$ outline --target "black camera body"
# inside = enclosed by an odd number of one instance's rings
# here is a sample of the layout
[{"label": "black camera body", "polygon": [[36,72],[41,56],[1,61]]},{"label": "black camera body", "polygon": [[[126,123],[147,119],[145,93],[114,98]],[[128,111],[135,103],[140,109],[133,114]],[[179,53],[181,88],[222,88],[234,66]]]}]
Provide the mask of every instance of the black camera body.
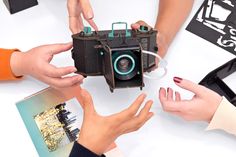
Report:
[{"label": "black camera body", "polygon": [[[92,32],[90,27],[85,27],[84,31],[81,32],[72,36],[73,40],[73,44],[72,57],[74,59],[75,65],[78,71],[76,72],[84,76],[93,76],[104,75],[107,82],[110,87],[111,93],[116,88],[139,87],[141,90],[144,86],[143,79],[143,73],[147,71],[151,71],[152,68],[156,66],[155,57],[142,53],[142,50],[145,50],[157,53],[156,37],[157,31],[144,26],[141,26],[139,30],[127,30],[127,23],[119,22],[112,24],[112,30]],[[126,24],[126,29],[120,30],[114,30],[113,28],[115,24]]]}]

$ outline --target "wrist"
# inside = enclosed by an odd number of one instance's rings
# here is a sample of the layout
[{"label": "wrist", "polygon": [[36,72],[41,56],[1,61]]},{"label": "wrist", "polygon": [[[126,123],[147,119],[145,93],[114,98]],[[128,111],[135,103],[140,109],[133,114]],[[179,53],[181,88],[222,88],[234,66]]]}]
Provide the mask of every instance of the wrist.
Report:
[{"label": "wrist", "polygon": [[168,35],[164,32],[157,30],[158,32],[157,37],[156,41],[157,39],[158,53],[161,57],[164,57],[166,54],[169,47],[170,43],[168,39]]},{"label": "wrist", "polygon": [[12,72],[16,77],[19,77],[23,75],[22,67],[23,65],[23,60],[22,62],[23,57],[23,53],[19,51],[16,51],[12,53],[10,61],[10,64]]},{"label": "wrist", "polygon": [[92,152],[98,155],[99,156],[101,156],[105,151],[106,150],[101,148],[102,143],[91,142],[89,139],[82,140],[84,139],[79,138],[77,141],[78,143]]},{"label": "wrist", "polygon": [[225,98],[221,96],[217,94],[217,95],[214,99],[214,104],[213,102],[214,106],[210,107],[212,108],[212,111],[210,113],[210,117],[207,122],[210,123],[212,120],[219,106],[220,106],[224,99]]}]

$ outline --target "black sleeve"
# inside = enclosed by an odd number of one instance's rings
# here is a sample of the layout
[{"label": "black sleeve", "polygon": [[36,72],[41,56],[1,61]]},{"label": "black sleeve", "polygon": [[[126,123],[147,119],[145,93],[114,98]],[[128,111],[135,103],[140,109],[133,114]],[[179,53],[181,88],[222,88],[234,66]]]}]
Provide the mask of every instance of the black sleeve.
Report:
[{"label": "black sleeve", "polygon": [[105,155],[100,156],[94,153],[83,146],[76,142],[75,142],[73,146],[72,150],[69,156],[70,157],[105,157]]}]

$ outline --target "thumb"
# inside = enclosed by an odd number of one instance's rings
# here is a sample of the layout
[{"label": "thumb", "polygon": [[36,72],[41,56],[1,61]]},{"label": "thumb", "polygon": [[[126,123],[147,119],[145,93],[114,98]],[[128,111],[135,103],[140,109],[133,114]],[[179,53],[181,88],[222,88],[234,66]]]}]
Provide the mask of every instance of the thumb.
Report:
[{"label": "thumb", "polygon": [[175,83],[175,84],[184,89],[190,91],[199,96],[201,96],[205,94],[205,88],[200,85],[197,84],[192,82],[193,81],[191,81],[184,79],[183,79],[179,77],[174,77],[173,79]]},{"label": "thumb", "polygon": [[81,90],[82,102],[82,106],[85,113],[86,114],[95,112],[95,111],[92,98],[88,91],[87,91],[84,89]]},{"label": "thumb", "polygon": [[148,26],[146,27],[151,28],[151,26],[150,26],[145,22],[141,20],[139,21],[135,22],[137,23],[131,24],[131,28],[134,29],[139,29],[141,25],[142,26]]},{"label": "thumb", "polygon": [[47,45],[47,50],[49,50],[51,55],[59,54],[59,53],[67,51],[71,49],[72,47],[72,43],[70,42],[71,43],[57,44]]}]

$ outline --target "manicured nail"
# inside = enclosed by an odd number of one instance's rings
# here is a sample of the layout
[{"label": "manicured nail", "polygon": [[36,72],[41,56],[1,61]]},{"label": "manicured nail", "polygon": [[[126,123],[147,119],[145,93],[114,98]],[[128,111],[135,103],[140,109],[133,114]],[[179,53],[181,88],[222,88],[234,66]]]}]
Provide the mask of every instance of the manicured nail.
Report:
[{"label": "manicured nail", "polygon": [[160,87],[159,92],[162,90],[162,87]]},{"label": "manicured nail", "polygon": [[181,83],[181,82],[183,79],[179,77],[174,77],[173,79],[175,83]]},{"label": "manicured nail", "polygon": [[171,91],[170,90],[169,86],[167,89],[167,92]]}]

